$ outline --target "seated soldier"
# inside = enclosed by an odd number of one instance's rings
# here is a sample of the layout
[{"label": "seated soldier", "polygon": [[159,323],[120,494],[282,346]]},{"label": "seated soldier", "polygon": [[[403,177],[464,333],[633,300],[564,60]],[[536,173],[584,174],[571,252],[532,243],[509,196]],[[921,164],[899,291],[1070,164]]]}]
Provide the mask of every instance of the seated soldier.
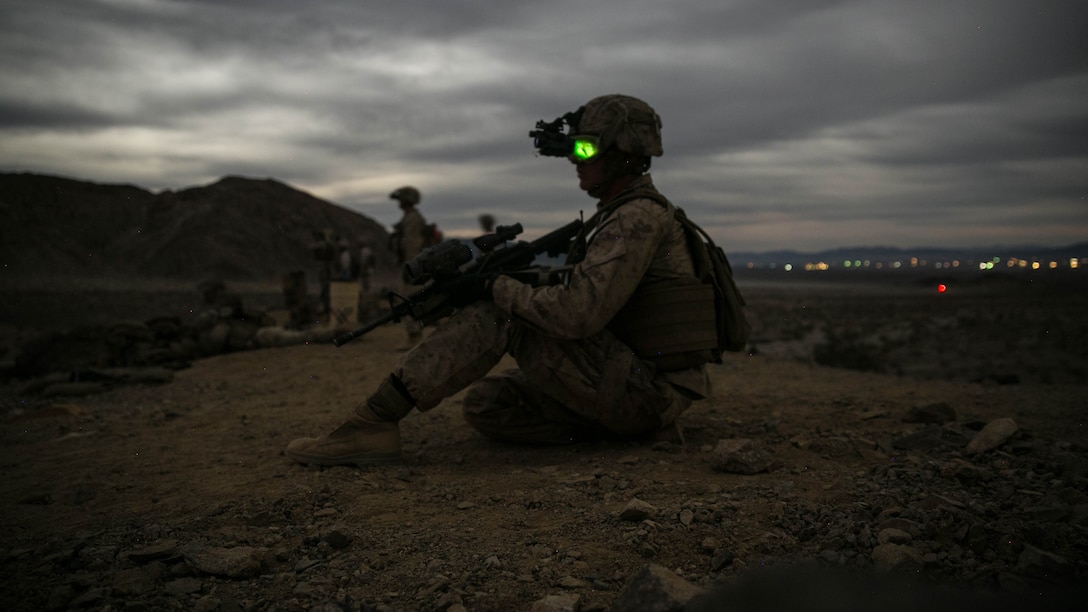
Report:
[{"label": "seated soldier", "polygon": [[[459,302],[466,304],[424,340],[399,358],[392,372],[338,429],[322,437],[295,439],[286,449],[287,456],[301,463],[323,465],[376,465],[398,460],[400,452],[399,422],[414,408],[425,412],[468,386],[462,410],[468,423],[486,436],[499,440],[530,443],[566,443],[605,436],[648,436],[679,441],[676,419],[693,401],[707,396],[709,383],[703,359],[656,362],[653,357],[636,356],[626,335],[645,327],[629,320],[618,326],[626,306],[640,289],[690,286],[695,271],[682,229],[648,175],[652,157],[662,155],[660,118],[648,104],[630,96],[606,94],[561,118],[570,127],[564,137],[580,188],[598,201],[596,214],[587,221],[581,240],[575,240],[568,262],[575,264],[564,284],[534,287],[505,276],[471,279],[460,287]],[[516,359],[518,369],[488,376],[493,367],[508,352]],[[698,303],[697,309],[714,308],[713,304]],[[703,344],[711,347],[717,338],[708,338]]]}]

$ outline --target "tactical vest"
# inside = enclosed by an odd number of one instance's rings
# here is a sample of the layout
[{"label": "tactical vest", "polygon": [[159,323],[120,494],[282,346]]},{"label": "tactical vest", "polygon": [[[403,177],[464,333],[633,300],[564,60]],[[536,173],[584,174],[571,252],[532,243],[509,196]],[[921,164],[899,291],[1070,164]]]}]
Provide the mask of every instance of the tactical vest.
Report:
[{"label": "tactical vest", "polygon": [[680,223],[684,231],[696,275],[649,283],[643,282],[606,327],[630,348],[641,358],[653,363],[662,371],[674,371],[696,367],[709,362],[720,363],[723,350],[739,351],[745,347],[749,328],[743,313],[744,301],[732,280],[731,270],[723,251],[715,246],[703,230],[688,219],[682,209],[675,208],[662,194],[651,188],[640,188],[620,195],[618,199],[596,213],[586,222],[571,248],[567,264],[579,263],[585,256],[586,236],[619,207],[636,199],[648,199],[666,207],[675,223]]}]

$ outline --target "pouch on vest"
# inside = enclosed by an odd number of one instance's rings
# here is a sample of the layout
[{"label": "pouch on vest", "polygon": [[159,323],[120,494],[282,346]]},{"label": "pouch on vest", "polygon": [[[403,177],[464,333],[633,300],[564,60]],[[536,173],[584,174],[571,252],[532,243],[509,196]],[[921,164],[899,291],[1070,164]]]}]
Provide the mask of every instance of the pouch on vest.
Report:
[{"label": "pouch on vest", "polygon": [[668,282],[640,286],[609,324],[609,329],[641,358],[653,363],[663,371],[684,369],[697,366],[714,360],[714,354],[718,347],[717,317],[712,307],[715,303],[714,287],[692,277]]}]

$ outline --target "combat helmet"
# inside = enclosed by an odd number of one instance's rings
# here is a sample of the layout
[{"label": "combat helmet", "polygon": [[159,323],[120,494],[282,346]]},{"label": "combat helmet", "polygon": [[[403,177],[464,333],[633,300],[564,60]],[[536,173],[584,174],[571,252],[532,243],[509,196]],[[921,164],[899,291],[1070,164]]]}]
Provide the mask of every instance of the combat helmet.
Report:
[{"label": "combat helmet", "polygon": [[403,186],[390,193],[389,197],[409,205],[417,205],[421,200],[421,195],[419,190],[412,186]]},{"label": "combat helmet", "polygon": [[623,152],[642,157],[661,156],[663,152],[661,137],[661,119],[652,107],[640,99],[630,96],[618,94],[611,94],[594,98],[585,104],[582,108],[576,124],[571,126],[570,132],[573,137],[580,135],[593,135],[599,139],[599,148],[602,152],[613,146]]}]

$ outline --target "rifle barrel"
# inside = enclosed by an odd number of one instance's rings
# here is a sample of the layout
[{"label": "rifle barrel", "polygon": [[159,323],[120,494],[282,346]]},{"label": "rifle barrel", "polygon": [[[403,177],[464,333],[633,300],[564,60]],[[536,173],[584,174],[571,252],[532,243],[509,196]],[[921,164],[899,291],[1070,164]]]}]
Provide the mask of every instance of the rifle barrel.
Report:
[{"label": "rifle barrel", "polygon": [[378,327],[394,320],[400,316],[396,312],[391,312],[370,322],[365,325],[354,330],[340,335],[334,338],[333,342],[335,346],[339,347],[369,332]]}]

